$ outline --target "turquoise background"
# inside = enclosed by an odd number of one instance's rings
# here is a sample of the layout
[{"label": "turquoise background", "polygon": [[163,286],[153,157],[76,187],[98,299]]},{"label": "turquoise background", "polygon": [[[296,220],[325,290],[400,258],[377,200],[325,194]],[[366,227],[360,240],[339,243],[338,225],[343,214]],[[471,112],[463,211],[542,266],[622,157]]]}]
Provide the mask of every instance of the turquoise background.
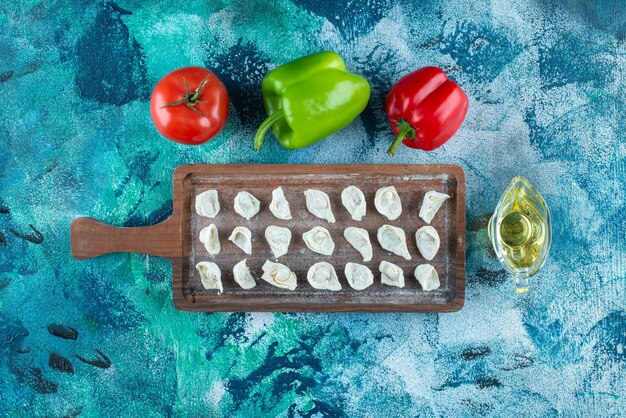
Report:
[{"label": "turquoise background", "polygon": [[[421,416],[623,416],[626,409],[626,229],[625,220],[626,160],[624,91],[626,14],[624,0],[506,1],[387,0],[307,1],[129,1],[111,2],[15,0],[0,3],[0,416]],[[462,311],[452,314],[196,314],[174,311],[171,298],[171,265],[164,259],[134,254],[115,254],[88,261],[72,261],[69,252],[69,223],[78,216],[90,216],[119,226],[149,225],[166,219],[171,211],[171,172],[183,163],[263,163],[448,163],[461,165],[467,174],[467,301]],[[259,84],[265,72],[291,59],[324,49],[337,50],[351,70],[369,79],[373,90],[369,107],[348,128],[307,149],[288,152],[270,137],[259,154],[252,150],[252,135],[263,117]],[[391,137],[384,115],[385,92],[403,75],[423,65],[439,65],[466,90],[470,101],[468,117],[456,137],[430,154],[402,148],[393,160],[384,154]],[[525,175],[543,194],[552,210],[554,239],[551,256],[527,294],[518,295],[490,249],[485,226],[501,192],[514,175]],[[203,65],[215,71],[226,84],[232,97],[230,118],[223,132],[209,144],[190,148],[164,140],[154,129],[149,114],[150,89],[169,71],[186,65]],[[58,339],[46,329],[53,322],[78,329],[77,340]],[[69,358],[75,371],[68,374],[48,366],[50,352]],[[98,359],[97,348],[111,360],[93,366],[76,358]]]}]

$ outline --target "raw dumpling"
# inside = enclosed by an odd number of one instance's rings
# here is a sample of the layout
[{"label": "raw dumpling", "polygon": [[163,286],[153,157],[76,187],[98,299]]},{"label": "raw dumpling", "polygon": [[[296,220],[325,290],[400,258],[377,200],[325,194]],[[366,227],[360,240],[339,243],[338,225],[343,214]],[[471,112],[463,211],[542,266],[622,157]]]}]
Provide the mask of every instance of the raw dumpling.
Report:
[{"label": "raw dumpling", "polygon": [[320,254],[331,256],[334,251],[335,245],[333,241],[329,231],[323,227],[317,226],[303,234],[303,239],[307,247],[311,250]]},{"label": "raw dumpling", "polygon": [[431,226],[423,226],[417,230],[415,237],[417,246],[422,256],[427,260],[432,260],[437,253],[440,246],[440,239],[438,234],[435,228]]},{"label": "raw dumpling", "polygon": [[446,194],[434,191],[430,191],[425,194],[419,213],[419,217],[423,219],[426,223],[430,223],[442,205],[445,200],[451,197]]},{"label": "raw dumpling", "polygon": [[288,228],[284,227],[272,226],[268,226],[265,231],[265,237],[275,257],[277,258],[287,254],[290,243],[292,236],[291,232]]},{"label": "raw dumpling", "polygon": [[220,294],[223,292],[223,287],[221,279],[221,271],[216,263],[210,262],[201,262],[196,265],[196,269],[199,271],[202,284],[204,288],[208,290],[213,289],[217,289]]},{"label": "raw dumpling", "polygon": [[360,221],[365,216],[366,212],[366,203],[364,194],[361,190],[354,186],[349,186],[342,191],[341,197],[342,203],[351,215],[352,219],[356,221]]},{"label": "raw dumpling", "polygon": [[251,253],[251,232],[248,228],[241,226],[237,226],[232,232],[229,239],[232,242],[247,254],[250,255]]},{"label": "raw dumpling", "polygon": [[283,191],[281,187],[278,187],[272,191],[272,200],[269,206],[270,210],[275,217],[282,220],[291,220],[292,217],[289,204],[284,195]]},{"label": "raw dumpling", "polygon": [[240,215],[248,220],[250,219],[258,213],[260,209],[260,201],[247,191],[242,191],[237,194],[234,200],[234,210]]},{"label": "raw dumpling", "polygon": [[402,269],[396,265],[386,261],[382,261],[379,266],[379,270],[381,273],[381,283],[402,288],[405,286],[404,274]]},{"label": "raw dumpling", "polygon": [[309,189],[304,192],[306,199],[306,206],[309,212],[319,218],[324,219],[331,223],[335,223],[335,218],[333,213],[331,207],[330,201],[328,195],[324,192],[319,190]]},{"label": "raw dumpling", "polygon": [[214,218],[218,214],[220,210],[220,206],[218,198],[218,194],[217,190],[208,190],[196,196],[195,207],[198,214],[205,217]]},{"label": "raw dumpling", "polygon": [[318,262],[309,268],[307,275],[307,280],[312,287],[316,289],[329,290],[336,291],[341,290],[341,284],[340,284],[335,270],[333,266],[326,262]]},{"label": "raw dumpling", "polygon": [[384,225],[378,229],[377,238],[382,248],[406,259],[411,261],[411,257],[408,251],[405,232],[400,228],[389,225]]},{"label": "raw dumpling", "polygon": [[246,264],[246,258],[236,264],[233,268],[233,274],[235,282],[239,284],[243,289],[250,289],[256,287],[256,282],[251,274],[249,269]]},{"label": "raw dumpling", "polygon": [[344,230],[344,236],[347,241],[362,255],[364,261],[371,261],[373,254],[372,246],[369,237],[369,233],[365,229],[354,227],[349,227]]},{"label": "raw dumpling", "polygon": [[262,279],[277,287],[293,290],[297,287],[297,276],[285,265],[267,260],[262,267],[263,272]]},{"label": "raw dumpling", "polygon": [[418,266],[417,266],[414,273],[417,280],[418,280],[424,291],[431,291],[440,288],[440,283],[438,275],[435,269],[432,265],[428,264],[423,264]]},{"label": "raw dumpling", "polygon": [[372,272],[367,266],[355,263],[348,262],[345,267],[344,270],[345,275],[348,282],[351,287],[356,290],[362,290],[370,286],[373,282],[374,277]]},{"label": "raw dumpling", "polygon": [[209,254],[214,255],[219,254],[221,248],[217,228],[214,223],[204,228],[200,231],[199,240],[203,243],[206,249]]},{"label": "raw dumpling", "polygon": [[398,218],[402,211],[402,207],[400,198],[394,186],[387,187],[384,187],[377,190],[374,203],[378,212],[390,220],[394,220]]}]

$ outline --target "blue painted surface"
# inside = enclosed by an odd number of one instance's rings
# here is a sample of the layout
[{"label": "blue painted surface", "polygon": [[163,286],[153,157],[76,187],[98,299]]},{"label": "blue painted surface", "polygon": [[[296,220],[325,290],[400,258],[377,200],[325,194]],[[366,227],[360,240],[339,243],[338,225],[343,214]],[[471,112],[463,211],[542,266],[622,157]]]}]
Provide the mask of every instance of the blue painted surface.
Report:
[{"label": "blue painted surface", "polygon": [[[34,3],[23,0],[0,4],[0,353],[0,416],[197,416],[202,415],[265,416],[623,416],[626,409],[626,226],[625,221],[626,157],[624,92],[626,8],[623,0],[510,2],[373,0],[336,2],[311,0],[190,2],[152,1]],[[462,165],[467,175],[468,204],[467,299],[464,310],[453,314],[191,314],[174,311],[171,301],[171,267],[164,259],[118,253],[79,263],[69,256],[69,222],[79,216],[91,216],[116,225],[148,225],[164,220],[171,211],[171,171],[183,163],[244,163],[449,163]],[[372,85],[372,100],[362,115],[346,129],[309,148],[289,153],[269,138],[260,154],[252,151],[252,135],[263,116],[259,84],[265,72],[286,61],[323,49],[337,50],[353,71],[364,75]],[[384,98],[391,85],[405,73],[425,65],[439,65],[464,87],[471,102],[466,122],[454,139],[440,149],[427,154],[403,149],[392,161],[384,155],[390,136],[384,113]],[[511,282],[492,255],[485,229],[488,217],[505,185],[515,175],[525,175],[543,194],[552,210],[554,241],[550,258],[526,295],[514,295]],[[151,124],[148,102],[152,86],[167,72],[184,65],[206,65],[225,81],[232,98],[230,119],[221,136],[205,146],[189,148],[161,139]],[[63,324],[79,331],[76,341],[49,334],[49,324]],[[49,367],[50,353],[57,353],[72,362],[73,374]]]}]

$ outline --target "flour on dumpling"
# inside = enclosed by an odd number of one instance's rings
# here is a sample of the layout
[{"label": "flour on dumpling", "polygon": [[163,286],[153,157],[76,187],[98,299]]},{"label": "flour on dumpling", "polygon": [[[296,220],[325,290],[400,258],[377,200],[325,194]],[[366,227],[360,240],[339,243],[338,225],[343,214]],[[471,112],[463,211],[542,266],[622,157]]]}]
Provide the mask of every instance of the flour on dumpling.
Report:
[{"label": "flour on dumpling", "polygon": [[425,195],[421,205],[419,213],[419,217],[423,219],[426,223],[430,223],[442,205],[444,201],[450,198],[450,196],[446,194],[435,191],[428,191]]},{"label": "flour on dumpling", "polygon": [[415,235],[416,239],[416,244],[422,256],[427,260],[432,260],[438,252],[440,245],[440,240],[439,235],[434,227],[428,225],[422,227],[418,229]]},{"label": "flour on dumpling", "polygon": [[223,287],[221,279],[221,271],[216,263],[210,262],[200,262],[196,264],[196,268],[200,274],[201,282],[204,288],[208,290],[217,289],[219,293],[223,293]]},{"label": "flour on dumpling", "polygon": [[348,282],[351,287],[356,290],[362,290],[370,286],[373,282],[374,276],[371,270],[367,266],[355,263],[348,262],[345,267],[344,270],[345,275]]},{"label": "flour on dumpling", "polygon": [[268,243],[273,254],[276,258],[280,257],[288,253],[288,248],[290,244],[292,236],[291,232],[288,228],[284,227],[275,226],[271,225],[266,228],[265,233],[265,237]]},{"label": "flour on dumpling", "polygon": [[366,204],[365,197],[362,191],[358,188],[354,186],[349,186],[342,191],[341,196],[342,203],[351,215],[352,219],[356,221],[361,221],[366,213]]},{"label": "flour on dumpling", "polygon": [[284,193],[281,187],[278,187],[272,191],[272,200],[269,206],[270,210],[275,217],[282,220],[291,220],[292,218],[289,203],[285,197]]},{"label": "flour on dumpling", "polygon": [[304,191],[306,202],[306,206],[309,212],[321,219],[326,220],[331,223],[335,223],[335,218],[331,207],[330,200],[328,196],[325,192],[318,190],[313,189],[309,189]]},{"label": "flour on dumpling", "polygon": [[260,201],[247,191],[242,191],[237,194],[234,200],[234,211],[243,217],[248,220],[255,216],[259,212],[260,208]]},{"label": "flour on dumpling", "polygon": [[251,242],[251,232],[247,227],[239,226],[234,228],[229,238],[229,240],[242,250],[249,255],[252,253]]},{"label": "flour on dumpling", "polygon": [[335,270],[333,266],[326,262],[318,262],[309,268],[307,275],[307,280],[312,287],[316,289],[329,290],[336,291],[341,290],[341,284],[340,284]]},{"label": "flour on dumpling", "polygon": [[392,263],[386,261],[382,261],[379,266],[379,270],[381,273],[381,283],[392,286],[403,288],[405,285],[404,273],[402,269],[398,266]]},{"label": "flour on dumpling", "polygon": [[303,240],[309,249],[320,254],[330,256],[334,252],[335,246],[329,231],[323,227],[317,226],[303,234]]},{"label": "flour on dumpling", "polygon": [[423,264],[416,267],[414,274],[416,278],[422,287],[423,291],[431,291],[440,288],[440,283],[438,275],[435,269],[432,265],[428,264]]},{"label": "flour on dumpling", "polygon": [[394,186],[390,186],[386,187],[383,187],[377,190],[374,202],[377,211],[388,219],[393,220],[397,219],[402,214],[402,206],[400,198]]},{"label": "flour on dumpling", "polygon": [[378,229],[377,238],[382,248],[406,259],[411,261],[411,257],[408,251],[405,232],[400,228],[389,225],[384,225]]},{"label": "flour on dumpling", "polygon": [[214,255],[218,254],[221,250],[217,227],[213,223],[207,227],[203,228],[200,232],[199,236],[199,240],[204,244],[205,248],[209,254]]},{"label": "flour on dumpling", "polygon": [[262,279],[276,287],[293,290],[297,287],[297,278],[294,272],[293,272],[284,264],[272,262],[267,260],[262,267],[263,272]]},{"label": "flour on dumpling", "polygon": [[370,261],[373,255],[373,251],[368,232],[362,228],[353,227],[349,227],[344,230],[344,236],[347,241],[362,255],[364,261]]},{"label": "flour on dumpling", "polygon": [[236,283],[240,285],[244,289],[250,289],[256,287],[256,282],[253,277],[246,263],[246,258],[236,264],[233,268],[233,276]]},{"label": "flour on dumpling", "polygon": [[220,206],[218,198],[218,194],[217,190],[208,190],[196,196],[195,205],[196,212],[201,216],[210,218],[214,218],[218,214],[220,210]]}]

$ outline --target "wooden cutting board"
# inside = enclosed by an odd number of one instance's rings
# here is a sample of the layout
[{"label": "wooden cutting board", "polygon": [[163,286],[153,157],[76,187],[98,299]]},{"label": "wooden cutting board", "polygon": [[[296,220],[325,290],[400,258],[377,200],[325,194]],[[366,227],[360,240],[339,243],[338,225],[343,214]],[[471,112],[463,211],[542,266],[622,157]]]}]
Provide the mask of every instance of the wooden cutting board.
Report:
[{"label": "wooden cutting board", "polygon": [[[173,183],[174,195],[172,216],[161,224],[145,227],[123,228],[110,226],[89,218],[76,219],[71,226],[71,250],[75,259],[85,259],[113,252],[137,252],[170,258],[173,266],[173,302],[177,309],[188,311],[224,311],[425,312],[449,312],[459,310],[464,305],[465,277],[465,177],[461,167],[450,165],[184,165],[175,170]],[[441,249],[430,263],[437,269],[441,283],[441,288],[430,292],[423,291],[413,274],[416,265],[428,262],[420,256],[415,240],[415,231],[426,223],[417,215],[425,192],[435,190],[452,196],[443,205],[431,223],[437,230],[441,239]],[[384,223],[404,228],[412,260],[407,260],[383,250],[376,239],[376,232]],[[260,279],[261,267],[266,259],[286,264],[297,274],[299,284],[294,291],[277,288]],[[336,292],[313,289],[306,280],[307,269],[318,261],[327,261],[335,266],[343,289]],[[389,221],[377,212],[374,206],[374,196],[377,188],[394,185],[402,201],[403,213],[397,220]],[[328,193],[336,220],[335,225],[317,218],[306,210],[304,193],[305,189],[319,189]],[[325,256],[309,251],[302,240],[302,234],[318,224],[331,232],[336,248],[332,256]],[[267,225],[287,226],[291,229],[293,236],[288,254],[275,261],[263,234]],[[341,203],[341,190],[353,184],[364,192],[367,202],[367,213],[361,222],[353,221]],[[348,225],[368,229],[374,252],[371,262],[363,262],[361,256],[343,237],[343,231]],[[349,287],[343,271],[346,262],[354,262],[367,265],[375,275],[374,284],[360,292]],[[203,289],[195,264],[201,261],[214,261],[221,268],[224,293]],[[195,196],[208,189],[218,189],[221,211],[215,219],[200,217],[195,210]],[[248,221],[233,210],[234,196],[244,189],[260,199],[261,211]],[[381,284],[378,266],[383,259],[393,263],[404,269],[406,287],[400,288]],[[268,208],[272,189],[282,186],[294,219],[288,221],[275,219]],[[209,255],[198,239],[200,230],[212,223],[217,225],[222,251],[216,256]],[[233,280],[232,267],[245,257],[258,286],[249,290],[242,289]],[[246,255],[227,239],[235,226],[247,226],[252,232],[252,255]]]}]

